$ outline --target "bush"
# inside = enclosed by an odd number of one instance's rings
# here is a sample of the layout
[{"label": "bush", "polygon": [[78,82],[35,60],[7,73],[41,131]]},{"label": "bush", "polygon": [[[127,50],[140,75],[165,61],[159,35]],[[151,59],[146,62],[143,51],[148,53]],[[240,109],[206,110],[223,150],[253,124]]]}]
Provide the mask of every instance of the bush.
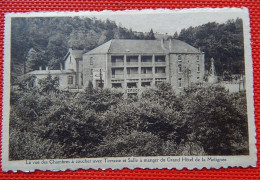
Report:
[{"label": "bush", "polygon": [[140,132],[136,131],[132,131],[131,133],[126,133],[121,135],[115,136],[107,136],[103,141],[99,147],[98,147],[96,156],[101,157],[107,157],[138,156],[155,156],[159,154],[162,154],[162,142],[160,138],[159,138],[155,135],[151,133]]},{"label": "bush", "polygon": [[122,92],[105,89],[92,89],[82,93],[59,92],[53,93],[42,92],[36,89],[31,91],[23,90],[11,92],[10,135],[10,159],[14,160],[29,159],[58,158],[75,158],[107,156],[125,156],[188,155],[239,155],[248,154],[248,138],[246,100],[245,92],[230,94],[221,86],[194,87],[186,90],[182,95],[176,95],[169,84],[163,83],[157,87],[145,90],[140,97],[124,99]]}]

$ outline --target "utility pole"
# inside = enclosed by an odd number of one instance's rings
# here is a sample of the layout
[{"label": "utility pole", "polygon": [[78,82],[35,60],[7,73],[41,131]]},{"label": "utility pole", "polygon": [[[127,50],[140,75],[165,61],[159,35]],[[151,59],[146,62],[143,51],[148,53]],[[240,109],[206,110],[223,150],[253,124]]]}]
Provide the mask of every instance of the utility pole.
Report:
[{"label": "utility pole", "polygon": [[100,84],[99,85],[102,90],[103,88],[103,83],[102,80],[103,82],[102,77],[102,69],[100,67]]}]

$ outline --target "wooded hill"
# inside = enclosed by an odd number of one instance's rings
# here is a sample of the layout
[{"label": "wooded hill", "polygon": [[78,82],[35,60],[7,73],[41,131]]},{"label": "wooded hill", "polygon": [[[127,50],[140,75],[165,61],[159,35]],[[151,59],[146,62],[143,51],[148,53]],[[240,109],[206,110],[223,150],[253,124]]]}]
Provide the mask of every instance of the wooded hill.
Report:
[{"label": "wooded hill", "polygon": [[[147,34],[142,33],[136,34],[131,29],[127,29],[121,26],[117,26],[115,22],[109,20],[103,21],[94,18],[68,17],[52,17],[48,18],[12,18],[11,41],[11,48],[12,80],[15,80],[17,76],[23,74],[24,69],[26,71],[34,69],[38,69],[38,66],[49,66],[49,69],[55,69],[59,68],[59,64],[67,52],[68,48],[90,50],[103,43],[111,39],[156,39],[152,30]],[[217,72],[220,76],[225,71],[232,73],[243,73],[244,69],[243,32],[242,23],[241,18],[236,20],[230,20],[225,23],[221,24],[213,22],[196,27],[190,27],[181,31],[179,35],[176,32],[173,37],[184,41],[197,48],[201,48],[205,53],[206,61],[206,69],[209,69],[209,61],[212,56],[215,59]],[[27,69],[23,68],[26,63]]]},{"label": "wooded hill", "polygon": [[231,74],[244,74],[244,55],[243,28],[243,24],[242,19],[238,19],[234,20],[229,20],[225,23],[221,24],[215,22],[211,22],[197,27],[190,27],[186,29],[182,29],[179,35],[176,32],[173,37],[181,40],[197,48],[200,48],[205,54],[205,62],[206,70],[209,70],[210,63],[210,59],[213,57],[215,61],[215,65],[216,69],[218,75],[222,75],[225,72]]},{"label": "wooded hill", "polygon": [[[54,69],[58,68],[60,62],[68,51],[68,48],[78,49],[88,51],[105,42],[111,39],[138,39],[139,37],[134,34],[130,28],[130,30],[118,26],[113,22],[109,20],[103,21],[95,19],[74,17],[52,17],[48,18],[12,18],[11,40],[12,70],[12,74],[14,77],[23,73],[23,64],[27,61],[26,65],[30,65],[29,69],[38,69],[38,66],[44,66],[48,65],[50,69]],[[143,38],[150,38],[147,36]]]}]

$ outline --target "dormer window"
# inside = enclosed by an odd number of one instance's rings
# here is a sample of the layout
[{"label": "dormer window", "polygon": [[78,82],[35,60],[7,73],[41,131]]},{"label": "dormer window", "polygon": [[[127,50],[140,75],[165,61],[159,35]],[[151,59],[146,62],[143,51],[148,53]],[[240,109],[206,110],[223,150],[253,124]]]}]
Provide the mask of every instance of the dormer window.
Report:
[{"label": "dormer window", "polygon": [[93,65],[94,64],[93,59],[93,57],[90,57],[90,65]]},{"label": "dormer window", "polygon": [[180,55],[178,55],[178,61],[182,61],[182,56]]}]

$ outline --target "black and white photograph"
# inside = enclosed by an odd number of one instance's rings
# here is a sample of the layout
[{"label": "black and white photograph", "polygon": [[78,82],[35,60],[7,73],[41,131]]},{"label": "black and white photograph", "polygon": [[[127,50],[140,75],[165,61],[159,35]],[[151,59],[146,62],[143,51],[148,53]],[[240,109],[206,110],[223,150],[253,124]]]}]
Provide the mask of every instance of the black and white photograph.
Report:
[{"label": "black and white photograph", "polygon": [[[3,160],[7,160],[6,170],[26,170],[31,171],[35,169],[49,170],[56,169],[60,170],[73,169],[73,163],[79,168],[143,168],[214,167],[237,166],[254,166],[256,160],[253,100],[253,83],[248,12],[244,9],[221,10],[199,9],[178,11],[164,10],[107,12],[57,13],[10,14],[6,21],[4,81],[4,110],[3,138],[5,138]],[[15,162],[24,163],[19,167],[10,167]],[[244,159],[239,162],[239,157],[252,161],[243,164]]]}]

